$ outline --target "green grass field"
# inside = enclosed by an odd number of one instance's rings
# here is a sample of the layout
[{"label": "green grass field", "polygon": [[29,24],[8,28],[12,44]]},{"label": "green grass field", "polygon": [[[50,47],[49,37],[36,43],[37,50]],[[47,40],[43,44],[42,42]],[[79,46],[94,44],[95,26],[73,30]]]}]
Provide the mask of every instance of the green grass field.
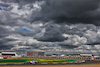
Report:
[{"label": "green grass field", "polygon": [[73,62],[77,60],[72,60],[60,59],[38,59],[34,58],[36,59],[31,58],[33,59],[29,58],[23,58],[19,59],[4,59],[0,60],[0,63],[19,63],[29,61],[36,60],[34,61],[45,62]]}]

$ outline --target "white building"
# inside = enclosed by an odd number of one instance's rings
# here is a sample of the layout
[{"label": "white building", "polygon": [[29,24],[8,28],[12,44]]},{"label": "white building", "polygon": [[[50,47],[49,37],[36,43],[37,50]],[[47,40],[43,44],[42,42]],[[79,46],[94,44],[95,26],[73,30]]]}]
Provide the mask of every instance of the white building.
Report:
[{"label": "white building", "polygon": [[80,56],[94,56],[91,54],[80,54]]},{"label": "white building", "polygon": [[15,53],[17,52],[0,52],[0,56],[19,56]]}]

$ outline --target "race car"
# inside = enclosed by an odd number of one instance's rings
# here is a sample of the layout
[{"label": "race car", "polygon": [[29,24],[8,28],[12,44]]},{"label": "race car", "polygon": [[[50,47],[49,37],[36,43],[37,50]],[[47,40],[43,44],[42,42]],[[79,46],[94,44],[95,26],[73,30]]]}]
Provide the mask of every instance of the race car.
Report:
[{"label": "race car", "polygon": [[30,60],[30,64],[36,64],[36,61],[32,60],[31,62]]},{"label": "race car", "polygon": [[37,62],[33,60],[31,61],[24,62],[24,64],[34,64],[39,63],[39,61]]}]

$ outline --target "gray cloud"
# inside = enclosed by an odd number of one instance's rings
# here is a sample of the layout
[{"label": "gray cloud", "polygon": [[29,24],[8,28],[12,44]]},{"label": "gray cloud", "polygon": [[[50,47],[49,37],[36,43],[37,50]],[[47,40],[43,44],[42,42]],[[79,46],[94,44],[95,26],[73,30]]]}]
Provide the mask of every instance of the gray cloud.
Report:
[{"label": "gray cloud", "polygon": [[9,48],[9,50],[14,46],[11,44],[6,43],[9,41],[14,41],[14,39],[7,39],[3,38],[1,39],[0,37],[0,48],[1,46],[0,50],[8,50]]},{"label": "gray cloud", "polygon": [[[8,50],[12,50],[16,51],[21,54],[21,52],[24,53],[28,50],[35,50],[37,51],[42,50],[48,53],[59,53],[57,54],[66,53],[82,53],[83,51],[86,53],[93,53],[99,52],[99,48],[98,48],[100,44],[99,39],[100,41],[100,30],[99,21],[100,11],[99,0],[56,0],[58,1],[54,0],[18,0],[0,0],[3,2],[0,2],[0,6],[2,6],[3,10],[0,11],[0,47],[2,47],[0,50],[4,50],[2,49]],[[25,32],[26,29],[33,31],[35,32]],[[21,27],[25,29],[24,31],[19,28]],[[84,50],[82,49],[83,47],[84,49]],[[17,31],[16,29],[17,27]]]},{"label": "gray cloud", "polygon": [[6,0],[8,1],[4,0],[0,0],[6,3],[23,3],[21,2],[26,3],[30,3],[28,4],[33,3],[36,1],[43,1],[41,0],[33,0],[35,1],[31,0],[20,0],[22,1],[18,0]]},{"label": "gray cloud", "polygon": [[45,28],[46,28],[44,33],[43,36],[40,37],[36,40],[47,42],[58,42],[63,41],[68,39],[62,36],[62,31],[60,31],[60,25],[52,23],[49,23],[49,25],[46,25]]},{"label": "gray cloud", "polygon": [[59,44],[59,46],[63,47],[61,48],[70,49],[77,48],[79,46],[75,46],[67,44]]},{"label": "gray cloud", "polygon": [[92,16],[96,13],[97,13],[97,9],[99,9],[99,4],[100,0],[87,0],[89,1],[85,0],[56,0],[58,1],[54,0],[44,0],[47,2],[42,6],[42,10],[39,12],[41,13],[35,14],[37,16],[34,18],[35,17],[31,17],[35,19],[32,20],[39,20],[46,21],[55,20],[57,24],[58,23],[62,23],[63,22],[71,24],[74,23],[83,23],[90,24],[94,24],[98,25],[98,21],[96,24],[95,20],[96,21],[98,20],[99,22],[99,18],[97,14],[95,17]]}]

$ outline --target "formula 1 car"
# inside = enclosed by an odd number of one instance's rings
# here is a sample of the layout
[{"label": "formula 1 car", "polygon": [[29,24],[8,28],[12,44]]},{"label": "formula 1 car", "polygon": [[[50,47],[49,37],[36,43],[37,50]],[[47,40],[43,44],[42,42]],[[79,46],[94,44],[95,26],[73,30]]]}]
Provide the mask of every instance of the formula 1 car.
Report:
[{"label": "formula 1 car", "polygon": [[35,64],[39,63],[39,61],[37,62],[33,60],[32,61],[28,61],[23,63],[24,64]]}]

